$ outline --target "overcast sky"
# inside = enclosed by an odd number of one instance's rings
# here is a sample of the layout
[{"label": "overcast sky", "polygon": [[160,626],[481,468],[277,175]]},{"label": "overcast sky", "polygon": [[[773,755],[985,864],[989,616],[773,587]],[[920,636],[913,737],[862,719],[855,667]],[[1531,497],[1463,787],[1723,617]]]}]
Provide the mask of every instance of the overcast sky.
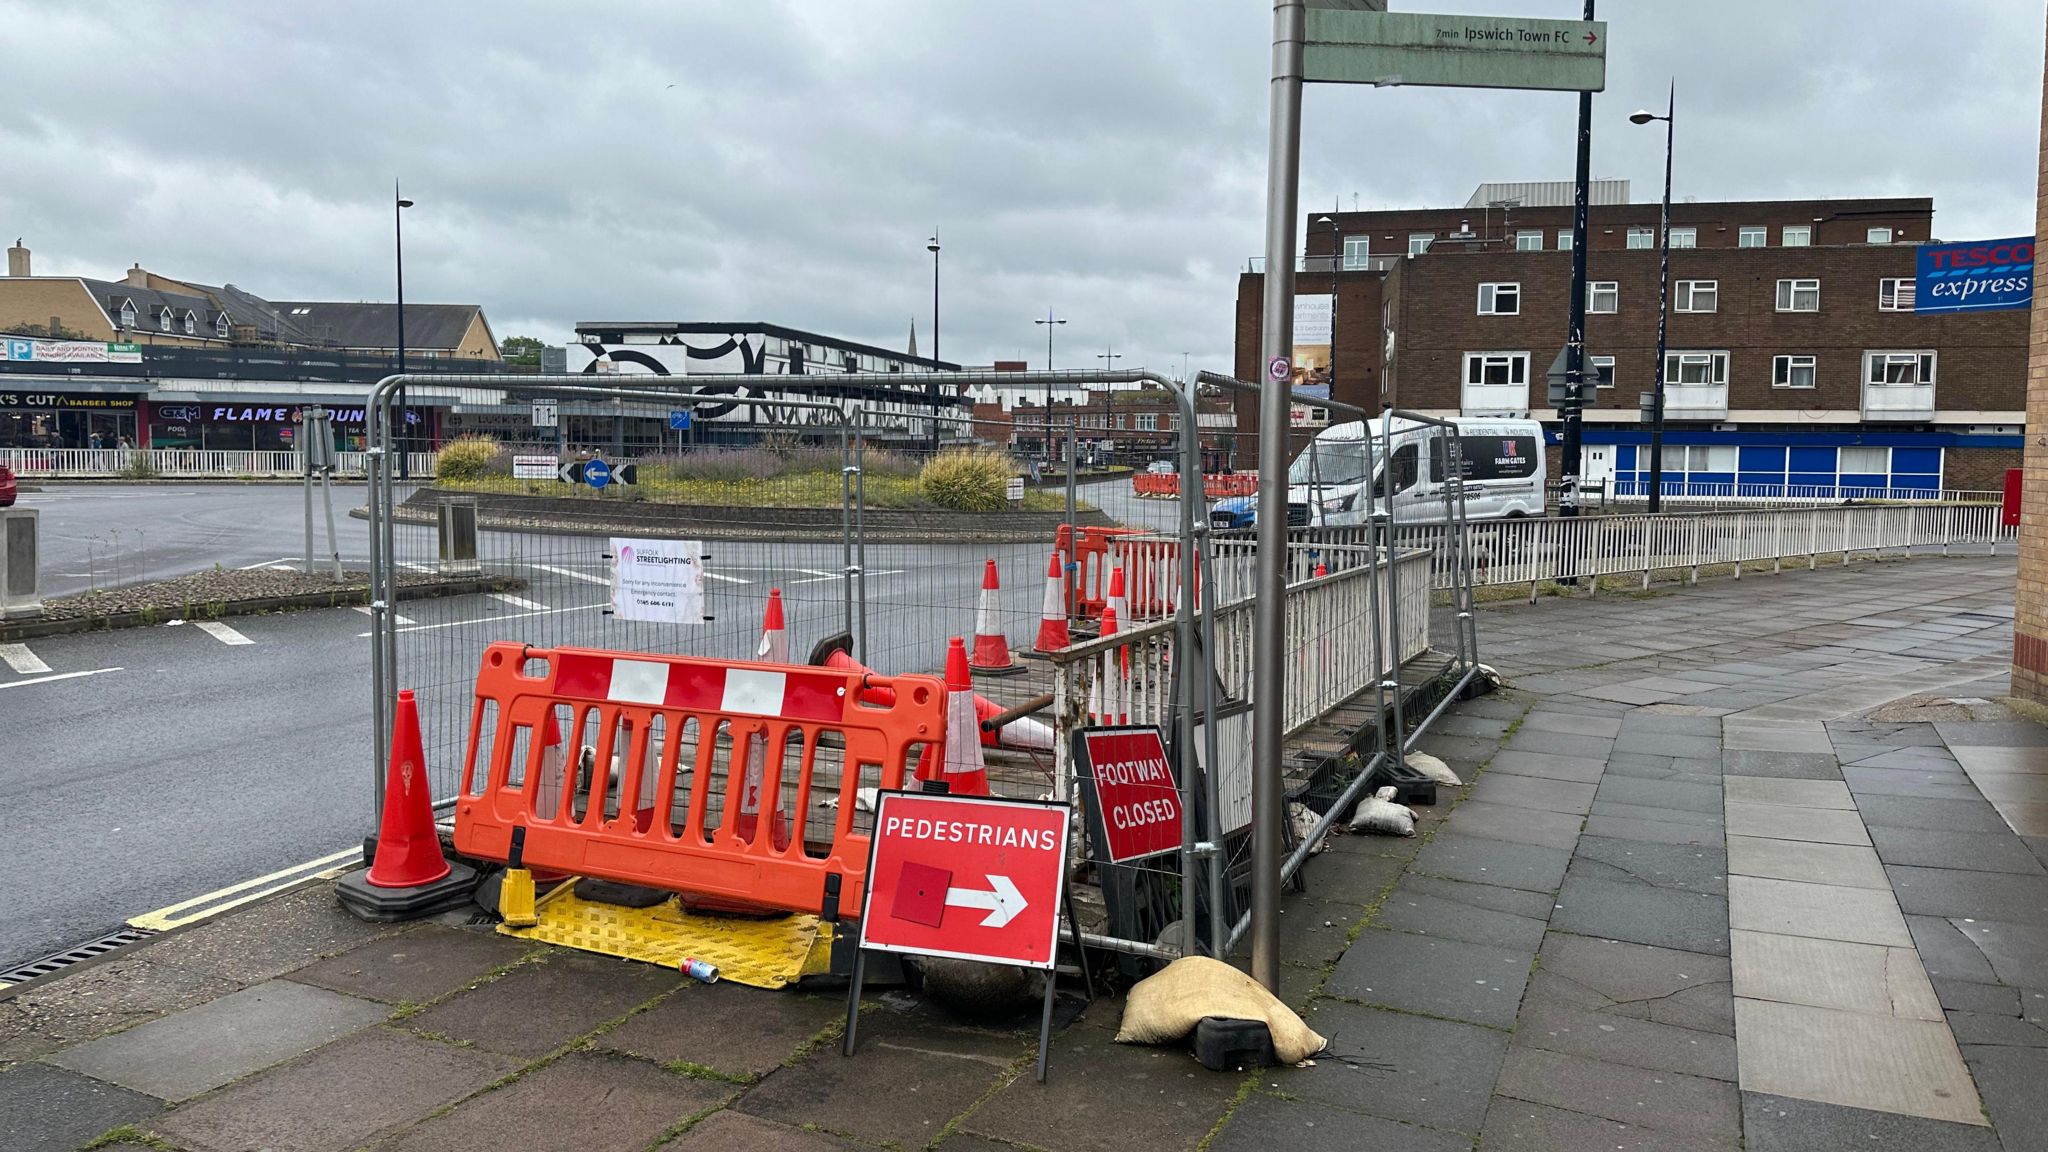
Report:
[{"label": "overcast sky", "polygon": [[[940,354],[967,363],[1046,354],[1036,317],[1057,310],[1060,367],[1113,347],[1123,367],[1230,366],[1236,274],[1262,243],[1270,7],[1255,0],[1040,0],[647,0],[641,3],[0,3],[0,235],[25,237],[40,273],[117,277],[130,265],[279,298],[391,299],[391,181],[404,180],[408,296],[483,304],[498,334],[564,339],[578,320],[760,320],[900,348],[915,318],[922,350],[931,353],[931,232],[943,242]],[[1676,196],[1705,199],[1931,194],[1939,236],[1956,240],[2031,233],[2043,55],[2043,0],[1604,0],[1610,47],[1607,92],[1595,99],[1594,175],[1631,178],[1638,201],[1657,197],[1663,133],[1624,119],[1679,78]],[[1303,210],[1460,205],[1480,180],[1569,179],[1576,103],[1571,94],[1325,87],[1304,101]],[[1442,0],[1435,9],[1576,18],[1576,0]]]}]

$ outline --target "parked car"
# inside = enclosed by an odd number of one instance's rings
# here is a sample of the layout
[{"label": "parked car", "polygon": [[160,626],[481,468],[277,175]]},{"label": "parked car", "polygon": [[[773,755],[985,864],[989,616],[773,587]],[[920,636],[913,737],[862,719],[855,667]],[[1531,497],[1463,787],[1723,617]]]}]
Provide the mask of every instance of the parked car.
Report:
[{"label": "parked car", "polygon": [[15,474],[8,466],[0,463],[0,507],[8,507],[13,505],[17,498],[18,486]]}]

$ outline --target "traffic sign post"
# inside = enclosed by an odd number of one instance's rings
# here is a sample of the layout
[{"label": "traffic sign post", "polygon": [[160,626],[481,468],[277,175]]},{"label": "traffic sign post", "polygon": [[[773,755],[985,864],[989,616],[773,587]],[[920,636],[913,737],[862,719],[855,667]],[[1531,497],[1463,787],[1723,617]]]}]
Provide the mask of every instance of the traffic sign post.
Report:
[{"label": "traffic sign post", "polygon": [[1038,1059],[1038,1080],[1044,1081],[1055,985],[1055,962],[1061,911],[1064,906],[1078,956],[1081,942],[1064,881],[1071,810],[1064,804],[890,790],[878,796],[849,1000],[843,1055],[854,1052],[866,951],[872,950],[1019,966],[1045,971],[1045,993]]},{"label": "traffic sign post", "polygon": [[531,424],[537,428],[555,428],[559,426],[558,404],[554,398],[536,398],[531,401]]}]

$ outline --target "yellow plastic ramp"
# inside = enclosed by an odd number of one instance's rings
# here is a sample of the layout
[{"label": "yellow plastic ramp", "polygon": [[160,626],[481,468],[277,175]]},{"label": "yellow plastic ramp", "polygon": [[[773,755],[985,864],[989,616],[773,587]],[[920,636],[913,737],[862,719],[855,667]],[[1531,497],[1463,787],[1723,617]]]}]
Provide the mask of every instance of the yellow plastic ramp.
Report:
[{"label": "yellow plastic ramp", "polygon": [[720,978],[766,989],[782,988],[805,976],[829,971],[832,933],[815,915],[789,915],[766,920],[693,913],[683,910],[674,896],[661,905],[639,909],[582,900],[573,895],[574,882],[562,882],[536,905],[537,923],[529,928],[500,924],[498,933],[677,969],[686,957],[708,962],[718,967]]}]

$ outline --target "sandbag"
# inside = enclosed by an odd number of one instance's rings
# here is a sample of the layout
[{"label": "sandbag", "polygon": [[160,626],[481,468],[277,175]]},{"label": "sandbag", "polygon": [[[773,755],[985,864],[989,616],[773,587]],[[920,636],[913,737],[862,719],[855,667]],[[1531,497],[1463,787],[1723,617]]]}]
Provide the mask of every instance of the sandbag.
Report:
[{"label": "sandbag", "polygon": [[1352,830],[1399,836],[1414,836],[1416,816],[1411,809],[1394,801],[1396,790],[1393,786],[1386,786],[1360,802],[1350,824]]},{"label": "sandbag", "polygon": [[1404,762],[1410,770],[1439,784],[1454,787],[1462,786],[1462,781],[1454,770],[1439,758],[1426,753],[1410,752],[1404,758]]},{"label": "sandbag", "polygon": [[1283,1064],[1293,1064],[1322,1052],[1326,1042],[1291,1009],[1246,974],[1219,960],[1201,956],[1186,956],[1136,984],[1129,993],[1116,1042],[1136,1044],[1174,1043],[1188,1036],[1205,1016],[1264,1021],[1271,1033],[1275,1057]]}]

